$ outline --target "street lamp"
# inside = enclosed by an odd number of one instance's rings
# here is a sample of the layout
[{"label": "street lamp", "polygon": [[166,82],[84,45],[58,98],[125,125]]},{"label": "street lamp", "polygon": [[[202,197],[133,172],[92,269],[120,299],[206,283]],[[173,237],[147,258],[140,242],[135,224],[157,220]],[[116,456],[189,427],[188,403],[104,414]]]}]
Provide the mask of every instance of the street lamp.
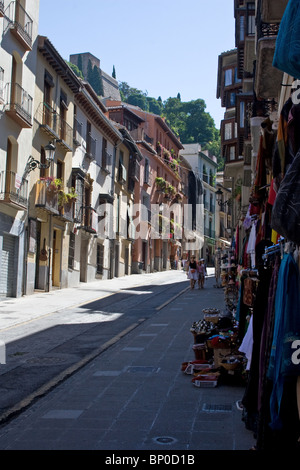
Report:
[{"label": "street lamp", "polygon": [[48,167],[50,166],[50,163],[54,161],[55,153],[55,149],[56,149],[55,145],[51,142],[49,142],[44,148],[45,153],[45,157],[48,162],[49,162]]},{"label": "street lamp", "polygon": [[33,156],[29,156],[26,167],[26,169],[25,173],[29,173],[37,168],[42,169],[47,169],[51,166],[50,165],[54,160],[56,147],[55,146],[52,142],[49,142],[44,148],[45,154],[45,158],[47,162],[48,163],[42,163],[34,158]]},{"label": "street lamp", "polygon": [[219,188],[216,192],[215,195],[216,193],[216,200],[219,206],[222,207],[227,205],[230,204],[230,199],[229,199],[225,201],[222,200],[223,191]]}]

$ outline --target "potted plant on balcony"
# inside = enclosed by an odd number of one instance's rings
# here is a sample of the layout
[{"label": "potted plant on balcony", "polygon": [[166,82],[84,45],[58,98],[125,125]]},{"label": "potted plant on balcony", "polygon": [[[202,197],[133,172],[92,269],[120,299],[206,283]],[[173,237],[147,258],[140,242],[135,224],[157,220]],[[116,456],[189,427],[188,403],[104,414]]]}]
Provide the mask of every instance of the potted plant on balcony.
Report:
[{"label": "potted plant on balcony", "polygon": [[157,154],[161,155],[162,147],[161,143],[158,141],[156,145],[156,150]]},{"label": "potted plant on balcony", "polygon": [[48,176],[49,177],[41,177],[39,181],[40,182],[44,182],[46,186],[47,190],[52,191],[59,191],[62,186],[62,181],[60,178],[56,178]]},{"label": "potted plant on balcony", "polygon": [[174,195],[176,191],[174,186],[173,186],[169,184],[169,185],[166,186],[165,191],[165,198],[167,199],[171,199]]},{"label": "potted plant on balcony", "polygon": [[62,190],[59,191],[58,198],[58,206],[59,210],[63,215],[65,212],[69,212],[71,208],[74,201],[76,200],[77,196],[76,192],[74,187],[72,187],[69,193],[65,192]]},{"label": "potted plant on balcony", "polygon": [[169,163],[173,160],[172,159],[170,152],[166,149],[163,150],[163,154],[164,160],[168,163]]},{"label": "potted plant on balcony", "polygon": [[164,178],[160,177],[156,177],[155,182],[157,186],[159,192],[164,192],[166,187],[166,182]]}]

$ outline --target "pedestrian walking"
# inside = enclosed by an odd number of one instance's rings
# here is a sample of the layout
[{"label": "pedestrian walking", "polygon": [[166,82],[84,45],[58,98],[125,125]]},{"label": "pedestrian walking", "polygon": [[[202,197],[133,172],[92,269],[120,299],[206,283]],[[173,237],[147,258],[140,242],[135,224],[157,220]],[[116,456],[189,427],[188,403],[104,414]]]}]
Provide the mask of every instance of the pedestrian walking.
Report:
[{"label": "pedestrian walking", "polygon": [[191,259],[189,263],[188,264],[188,278],[190,279],[191,289],[194,289],[194,287],[198,279],[198,275],[197,264],[195,256],[191,256]]},{"label": "pedestrian walking", "polygon": [[203,259],[200,259],[197,266],[198,276],[198,289],[200,289],[204,288],[204,284],[206,272],[206,268]]}]

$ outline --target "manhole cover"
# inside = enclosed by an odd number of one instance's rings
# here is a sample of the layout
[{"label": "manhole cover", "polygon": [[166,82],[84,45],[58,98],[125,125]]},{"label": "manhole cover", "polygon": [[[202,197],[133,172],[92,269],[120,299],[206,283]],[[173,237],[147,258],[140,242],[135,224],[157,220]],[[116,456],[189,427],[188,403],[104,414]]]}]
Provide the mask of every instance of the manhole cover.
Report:
[{"label": "manhole cover", "polygon": [[162,437],[157,437],[153,439],[156,443],[161,444],[172,444],[176,442],[176,439],[172,437],[166,436],[160,436]]},{"label": "manhole cover", "polygon": [[232,405],[220,404],[204,404],[202,408],[202,411],[211,413],[218,412],[232,412]]}]

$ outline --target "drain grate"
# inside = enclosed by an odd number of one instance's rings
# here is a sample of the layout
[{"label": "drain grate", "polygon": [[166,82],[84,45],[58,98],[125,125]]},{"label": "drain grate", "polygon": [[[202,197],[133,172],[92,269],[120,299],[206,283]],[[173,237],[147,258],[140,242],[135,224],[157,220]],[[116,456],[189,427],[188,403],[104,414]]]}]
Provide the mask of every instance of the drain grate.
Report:
[{"label": "drain grate", "polygon": [[204,404],[202,408],[202,411],[211,413],[226,412],[232,412],[232,405],[228,404]]}]

